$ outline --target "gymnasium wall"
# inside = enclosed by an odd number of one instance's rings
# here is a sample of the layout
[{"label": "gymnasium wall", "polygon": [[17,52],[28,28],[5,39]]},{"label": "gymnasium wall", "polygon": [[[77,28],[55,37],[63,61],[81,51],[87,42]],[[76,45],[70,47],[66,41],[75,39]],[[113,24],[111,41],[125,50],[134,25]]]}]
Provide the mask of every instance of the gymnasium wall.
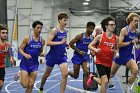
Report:
[{"label": "gymnasium wall", "polygon": [[[13,26],[15,15],[15,10],[17,6],[18,10],[18,48],[21,43],[25,35],[32,33],[32,24],[35,20],[39,20],[43,22],[44,24],[43,30],[42,31],[42,35],[45,40],[47,40],[48,34],[51,28],[57,25],[57,17],[58,13],[62,12],[66,12],[69,16],[69,20],[68,24],[66,28],[68,29],[68,42],[78,34],[79,34],[85,31],[86,24],[88,21],[92,21],[95,22],[96,25],[100,25],[101,20],[106,17],[111,15],[111,13],[109,14],[102,14],[94,12],[92,15],[88,16],[76,16],[70,13],[69,9],[66,8],[54,7],[51,2],[47,2],[47,0],[12,0],[7,0],[7,5],[8,21],[9,33],[10,31],[9,37],[9,41],[12,42],[12,38]],[[121,0],[117,1],[112,1],[108,3],[110,4],[109,8],[124,7],[128,7],[127,3],[123,2],[120,3]],[[70,49],[68,51],[68,60],[70,61],[73,51],[74,50]],[[46,54],[49,50],[49,47],[44,46],[46,47],[44,49],[44,50]],[[120,24],[119,17],[115,15],[116,18],[118,18],[118,24]],[[18,1],[18,4],[16,6],[17,1]],[[124,18],[123,14],[122,17]],[[119,35],[119,32],[118,33]]]}]

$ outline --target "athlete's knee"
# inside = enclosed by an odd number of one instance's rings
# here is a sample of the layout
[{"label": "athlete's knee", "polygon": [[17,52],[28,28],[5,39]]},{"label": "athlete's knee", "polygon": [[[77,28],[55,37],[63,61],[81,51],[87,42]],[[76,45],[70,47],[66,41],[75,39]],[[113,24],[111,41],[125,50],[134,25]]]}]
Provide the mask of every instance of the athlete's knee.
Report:
[{"label": "athlete's knee", "polygon": [[0,87],[1,89],[4,83],[1,79],[0,81]]},{"label": "athlete's knee", "polygon": [[3,85],[4,83],[4,81],[2,80],[0,80],[0,85]]},{"label": "athlete's knee", "polygon": [[24,82],[20,81],[20,83],[23,88],[27,88],[28,87],[28,83],[26,82]]},{"label": "athlete's knee", "polygon": [[25,84],[21,83],[21,85],[23,88],[27,88],[28,86],[28,84]]},{"label": "athlete's knee", "polygon": [[65,78],[69,77],[68,76],[68,72],[66,73],[62,73],[62,77]]},{"label": "athlete's knee", "polygon": [[34,82],[30,82],[28,86],[28,87],[33,88],[34,84]]},{"label": "athlete's knee", "polygon": [[138,73],[138,69],[134,69],[133,71],[132,69],[132,74],[137,75]]},{"label": "athlete's knee", "polygon": [[108,79],[103,79],[101,82],[101,84],[106,86],[108,83]]}]

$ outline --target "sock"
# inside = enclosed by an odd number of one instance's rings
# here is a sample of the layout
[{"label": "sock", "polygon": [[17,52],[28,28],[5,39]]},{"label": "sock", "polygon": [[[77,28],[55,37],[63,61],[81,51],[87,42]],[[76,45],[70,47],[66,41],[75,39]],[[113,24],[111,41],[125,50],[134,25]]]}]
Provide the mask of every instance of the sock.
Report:
[{"label": "sock", "polygon": [[40,91],[43,91],[43,88],[40,88]]}]

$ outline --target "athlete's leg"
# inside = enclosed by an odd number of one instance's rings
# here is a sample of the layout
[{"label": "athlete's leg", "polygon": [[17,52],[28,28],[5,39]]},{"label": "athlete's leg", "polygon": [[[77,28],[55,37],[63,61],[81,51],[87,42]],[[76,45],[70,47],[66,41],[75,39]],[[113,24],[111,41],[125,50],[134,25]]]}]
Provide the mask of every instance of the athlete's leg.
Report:
[{"label": "athlete's leg", "polygon": [[60,93],[64,93],[65,91],[66,86],[67,82],[68,72],[68,64],[66,62],[59,65],[62,75],[62,78],[60,86]]},{"label": "athlete's leg", "polygon": [[131,74],[128,80],[128,81],[131,85],[135,80],[138,73],[138,67],[135,61],[131,59],[132,60],[130,60],[126,63],[126,67],[130,69],[131,70]]},{"label": "athlete's leg", "polygon": [[42,88],[43,91],[43,87],[47,79],[52,71],[53,67],[47,66],[46,64],[46,69],[42,77],[41,81],[40,90]]},{"label": "athlete's leg", "polygon": [[0,92],[2,88],[3,87],[4,81],[2,80],[0,80]]},{"label": "athlete's leg", "polygon": [[29,75],[29,81],[28,86],[26,90],[26,93],[31,93],[34,86],[34,83],[36,79],[37,75],[37,71],[33,71],[35,72],[31,72]]},{"label": "athlete's leg", "polygon": [[87,66],[87,62],[85,60],[82,64],[82,68],[84,73],[83,80],[83,86],[86,91],[88,87],[87,85],[87,82],[89,74],[89,71]]},{"label": "athlete's leg", "polygon": [[73,64],[73,72],[69,71],[68,74],[69,75],[75,79],[77,79],[79,76],[80,65],[78,64]]},{"label": "athlete's leg", "polygon": [[114,77],[114,76],[120,67],[121,66],[113,61],[111,69],[110,78]]},{"label": "athlete's leg", "polygon": [[[90,77],[87,82],[88,86],[90,86],[93,82],[94,84],[93,80],[95,80],[100,86],[102,82],[101,79],[102,78],[98,78],[91,74],[88,76]],[[106,75],[107,77],[105,67],[103,65],[97,64],[96,63],[97,70],[100,77],[101,77]]]},{"label": "athlete's leg", "polygon": [[23,88],[27,88],[29,84],[29,75],[27,71],[21,70],[20,75],[21,75],[20,78],[20,82]]},{"label": "athlete's leg", "polygon": [[115,86],[111,77],[109,80],[108,87],[108,89],[115,89]]},{"label": "athlete's leg", "polygon": [[108,79],[107,75],[103,75],[102,77],[101,75],[101,86],[100,93],[106,93],[106,87],[108,83]]}]

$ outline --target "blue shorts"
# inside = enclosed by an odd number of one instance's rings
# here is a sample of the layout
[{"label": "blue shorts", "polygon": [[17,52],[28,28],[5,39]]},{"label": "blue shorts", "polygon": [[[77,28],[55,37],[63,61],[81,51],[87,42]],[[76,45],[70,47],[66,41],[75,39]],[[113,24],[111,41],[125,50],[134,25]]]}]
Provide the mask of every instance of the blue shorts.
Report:
[{"label": "blue shorts", "polygon": [[38,70],[39,62],[38,64],[34,64],[34,65],[29,62],[23,61],[23,59],[20,63],[20,70],[23,70],[28,72],[29,73],[33,72]]},{"label": "blue shorts", "polygon": [[72,60],[73,65],[74,64],[79,64],[77,65],[83,64],[81,63],[85,61],[88,62],[90,61],[89,56],[90,55],[87,55],[83,56],[74,54],[74,55],[71,60]]},{"label": "blue shorts", "polygon": [[126,65],[126,64],[129,60],[134,59],[134,55],[132,54],[126,56],[125,55],[118,57],[120,58],[116,58],[115,57],[114,62],[120,65]]},{"label": "blue shorts", "polygon": [[140,61],[140,47],[137,51],[136,49],[136,57],[137,61]]},{"label": "blue shorts", "polygon": [[48,55],[46,57],[46,65],[50,67],[54,67],[55,64],[58,64],[59,65],[63,63],[67,62],[67,56],[65,55],[58,56],[54,55],[56,56]]}]

